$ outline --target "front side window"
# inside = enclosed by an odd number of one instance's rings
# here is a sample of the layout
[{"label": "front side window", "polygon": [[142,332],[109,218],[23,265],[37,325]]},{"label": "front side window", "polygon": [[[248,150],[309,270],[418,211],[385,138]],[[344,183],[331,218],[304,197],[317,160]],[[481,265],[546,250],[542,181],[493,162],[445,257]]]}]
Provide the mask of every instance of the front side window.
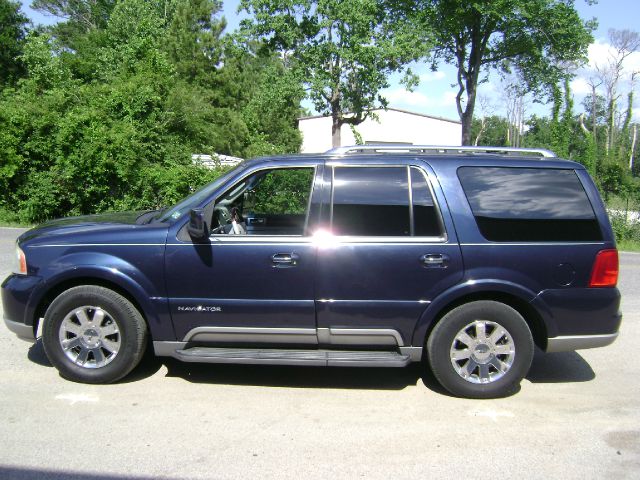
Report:
[{"label": "front side window", "polygon": [[442,229],[439,214],[434,203],[427,179],[419,168],[402,166],[392,167],[341,167],[334,167],[331,212],[331,230],[335,235],[350,236],[408,237],[413,235],[420,236],[442,236]]},{"label": "front side window", "polygon": [[311,167],[262,170],[248,176],[236,184],[217,200],[214,207],[212,222],[214,234],[269,235],[303,235],[304,231],[315,169]]},{"label": "front side window", "polygon": [[602,239],[602,234],[591,204],[579,179],[574,170],[530,168],[491,167],[463,167],[458,170],[459,178],[481,233],[487,240],[500,242],[511,241],[596,241]]}]

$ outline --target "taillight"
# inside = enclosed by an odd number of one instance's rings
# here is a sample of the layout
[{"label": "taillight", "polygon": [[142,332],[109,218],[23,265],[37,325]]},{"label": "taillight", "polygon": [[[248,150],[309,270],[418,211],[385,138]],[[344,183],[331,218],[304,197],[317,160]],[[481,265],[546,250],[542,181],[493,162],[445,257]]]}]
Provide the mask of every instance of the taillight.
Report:
[{"label": "taillight", "polygon": [[607,249],[598,252],[593,266],[589,287],[616,287],[619,270],[618,253],[616,249]]}]

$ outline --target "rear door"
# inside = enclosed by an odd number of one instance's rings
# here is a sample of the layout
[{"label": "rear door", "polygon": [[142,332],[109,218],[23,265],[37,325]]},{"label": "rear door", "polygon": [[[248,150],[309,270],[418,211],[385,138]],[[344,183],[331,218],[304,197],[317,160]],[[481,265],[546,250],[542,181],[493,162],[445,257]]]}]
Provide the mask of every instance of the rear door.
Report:
[{"label": "rear door", "polygon": [[329,231],[323,243],[319,242],[316,281],[316,304],[319,342],[324,344],[382,346],[410,345],[414,328],[422,313],[436,295],[456,283],[462,276],[463,270],[460,251],[448,213],[441,208],[444,200],[433,173],[427,165],[400,160],[397,164],[367,164],[329,163],[325,168],[325,185],[330,185],[323,202],[323,217]]}]

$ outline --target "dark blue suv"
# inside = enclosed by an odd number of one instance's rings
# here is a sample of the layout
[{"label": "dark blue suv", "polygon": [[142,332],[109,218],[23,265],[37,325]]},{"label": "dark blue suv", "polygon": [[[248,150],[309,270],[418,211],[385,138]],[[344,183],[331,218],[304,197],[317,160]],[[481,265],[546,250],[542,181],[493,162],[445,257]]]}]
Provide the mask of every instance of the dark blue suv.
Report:
[{"label": "dark blue suv", "polygon": [[556,158],[548,151],[480,147],[361,146],[334,150],[322,155],[261,158],[249,161],[163,212],[109,214],[55,220],[28,231],[18,239],[15,271],[1,285],[5,322],[18,336],[34,340],[40,323],[46,355],[65,378],[86,383],[110,383],[127,375],[138,363],[150,341],[157,356],[170,356],[186,362],[397,367],[422,360],[443,386],[455,395],[480,398],[502,396],[514,391],[530,367],[535,345],[548,352],[605,346],[614,341],[620,324],[617,251],[606,211],[591,178],[580,164]]}]

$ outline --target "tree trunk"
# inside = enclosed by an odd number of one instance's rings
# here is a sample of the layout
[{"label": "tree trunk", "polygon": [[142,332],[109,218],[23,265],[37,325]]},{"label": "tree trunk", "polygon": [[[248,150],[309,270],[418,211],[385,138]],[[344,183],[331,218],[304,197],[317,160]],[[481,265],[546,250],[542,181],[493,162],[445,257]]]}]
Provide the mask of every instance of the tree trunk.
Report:
[{"label": "tree trunk", "polygon": [[473,77],[468,77],[465,79],[466,87],[466,96],[467,96],[465,109],[463,111],[460,104],[458,107],[462,126],[461,146],[472,146],[472,135],[471,135],[473,116],[475,107],[476,95],[476,86]]},{"label": "tree trunk", "polygon": [[630,149],[629,166],[629,170],[633,172],[633,163],[635,147],[636,142],[637,138],[637,125],[633,124],[632,135],[632,141]]},{"label": "tree trunk", "polygon": [[592,98],[591,109],[592,125],[592,129],[593,137],[594,141],[597,141],[597,134],[596,130],[597,126],[596,113],[596,104],[597,96],[596,89],[594,85],[592,85]]},{"label": "tree trunk", "polygon": [[462,127],[461,146],[468,146],[472,145],[471,135],[471,131],[473,115],[473,110],[470,110],[467,108],[461,118]]},{"label": "tree trunk", "polygon": [[332,117],[332,147],[335,148],[342,146],[341,143],[341,130],[342,122],[338,116],[337,112],[333,112]]}]

